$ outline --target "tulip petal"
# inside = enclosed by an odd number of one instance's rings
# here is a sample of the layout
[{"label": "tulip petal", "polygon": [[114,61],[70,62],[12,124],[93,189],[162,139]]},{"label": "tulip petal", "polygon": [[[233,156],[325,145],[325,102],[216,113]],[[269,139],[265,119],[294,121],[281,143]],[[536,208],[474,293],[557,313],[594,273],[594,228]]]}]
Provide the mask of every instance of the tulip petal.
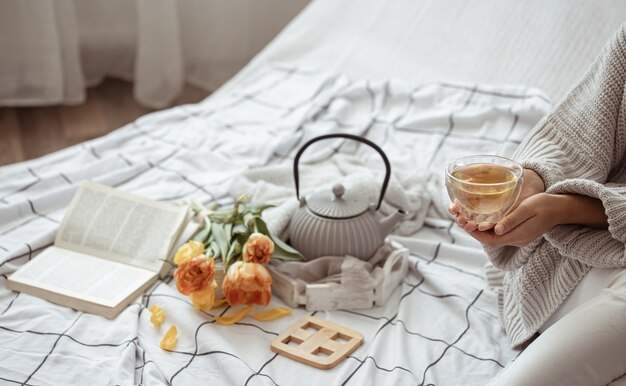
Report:
[{"label": "tulip petal", "polygon": [[191,240],[181,246],[177,251],[174,257],[174,264],[180,265],[187,261],[204,253],[205,248],[203,243],[195,240]]},{"label": "tulip petal", "polygon": [[236,323],[242,320],[252,309],[254,305],[250,305],[232,313],[228,316],[220,316],[216,317],[216,323],[222,325],[231,325]]},{"label": "tulip petal", "polygon": [[292,309],[281,307],[277,307],[268,310],[262,311],[256,311],[252,313],[252,317],[257,320],[262,321],[270,321],[278,319],[289,315],[293,313]]},{"label": "tulip petal", "polygon": [[164,350],[172,350],[175,348],[177,339],[177,329],[175,325],[172,325],[165,334],[160,343],[160,347]]},{"label": "tulip petal", "polygon": [[215,279],[207,288],[200,291],[195,292],[190,295],[189,296],[192,302],[193,307],[197,309],[205,312],[211,309],[213,306],[215,298],[215,289],[217,286]]},{"label": "tulip petal", "polygon": [[152,305],[152,306],[148,308],[151,313],[150,321],[151,321],[155,328],[159,328],[160,326],[163,322],[165,318],[165,314],[163,309],[157,305]]}]

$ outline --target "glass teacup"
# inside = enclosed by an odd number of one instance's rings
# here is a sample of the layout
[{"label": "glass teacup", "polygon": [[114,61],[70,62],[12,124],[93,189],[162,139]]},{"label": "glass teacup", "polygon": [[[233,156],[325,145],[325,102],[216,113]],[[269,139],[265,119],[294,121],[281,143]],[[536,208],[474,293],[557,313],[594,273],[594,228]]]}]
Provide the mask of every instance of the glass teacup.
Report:
[{"label": "glass teacup", "polygon": [[447,165],[445,183],[450,198],[457,206],[462,216],[470,223],[488,223],[495,224],[505,216],[515,203],[519,196],[523,180],[523,169],[519,164],[512,160],[503,157],[492,155],[474,155],[460,158]]}]

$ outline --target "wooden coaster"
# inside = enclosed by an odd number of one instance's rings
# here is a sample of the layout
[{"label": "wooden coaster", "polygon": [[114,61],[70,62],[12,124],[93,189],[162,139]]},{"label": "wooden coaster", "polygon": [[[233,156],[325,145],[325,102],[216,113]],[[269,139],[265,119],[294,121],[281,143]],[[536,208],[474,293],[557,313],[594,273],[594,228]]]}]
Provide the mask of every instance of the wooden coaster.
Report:
[{"label": "wooden coaster", "polygon": [[322,369],[329,369],[335,366],[358,348],[363,342],[363,335],[355,331],[338,324],[309,316],[299,320],[271,342],[271,350],[277,353],[310,366]]}]

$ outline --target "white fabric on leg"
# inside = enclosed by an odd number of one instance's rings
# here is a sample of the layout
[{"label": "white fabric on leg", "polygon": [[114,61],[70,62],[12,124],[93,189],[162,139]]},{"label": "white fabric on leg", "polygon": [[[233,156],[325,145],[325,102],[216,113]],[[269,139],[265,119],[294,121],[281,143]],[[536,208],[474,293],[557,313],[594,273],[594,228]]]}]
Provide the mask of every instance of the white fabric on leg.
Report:
[{"label": "white fabric on leg", "polygon": [[607,287],[600,294],[577,307],[555,323],[530,344],[514,362],[500,373],[490,384],[511,386],[520,385],[562,385],[575,386],[605,385],[614,380],[621,382],[618,378],[626,373],[626,296],[626,269],[612,275]]},{"label": "white fabric on leg", "polygon": [[618,268],[606,269],[594,267],[590,270],[567,298],[544,324],[539,330],[540,334],[544,332],[551,326],[563,317],[583,303],[590,300],[600,294],[603,289],[607,287],[614,277],[621,272],[624,268]]}]

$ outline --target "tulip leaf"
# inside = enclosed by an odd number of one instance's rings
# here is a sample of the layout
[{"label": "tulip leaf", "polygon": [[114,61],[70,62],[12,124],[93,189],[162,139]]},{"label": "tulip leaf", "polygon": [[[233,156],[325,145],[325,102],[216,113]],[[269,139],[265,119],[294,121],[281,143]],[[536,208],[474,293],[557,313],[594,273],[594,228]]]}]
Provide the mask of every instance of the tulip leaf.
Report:
[{"label": "tulip leaf", "polygon": [[246,233],[247,234],[242,234],[238,235],[236,239],[242,247],[243,246],[246,244],[246,243],[249,237],[250,236]]},{"label": "tulip leaf", "polygon": [[196,234],[193,238],[194,241],[198,241],[206,244],[208,240],[211,233],[211,229],[210,226],[206,226],[208,227],[205,227],[197,233]]},{"label": "tulip leaf", "polygon": [[191,208],[196,212],[201,212],[206,209],[203,204],[196,202],[198,201],[192,201],[190,204]]},{"label": "tulip leaf", "polygon": [[231,223],[227,223],[223,225],[224,229],[224,235],[225,235],[228,242],[227,245],[227,250],[230,243],[232,232],[233,224]]},{"label": "tulip leaf", "polygon": [[211,251],[211,255],[216,259],[220,259],[222,255],[221,254],[220,249],[216,241],[215,240],[211,240],[211,242],[209,248]]},{"label": "tulip leaf", "polygon": [[255,217],[255,221],[256,227],[258,231],[267,235],[271,238],[274,243],[274,252],[272,257],[284,260],[300,260],[304,257],[295,249],[270,232],[264,220],[260,217]]},{"label": "tulip leaf", "polygon": [[233,226],[232,231],[232,236],[235,237],[238,235],[243,234],[247,234],[248,232],[248,228],[243,224],[237,224]]},{"label": "tulip leaf", "polygon": [[223,259],[227,256],[229,240],[230,239],[225,232],[225,229],[223,225],[218,223],[211,223],[213,238],[217,245],[219,249],[220,255]]},{"label": "tulip leaf", "polygon": [[220,223],[224,223],[230,221],[232,218],[232,211],[228,211],[224,212],[217,212],[213,213],[209,216],[212,221]]},{"label": "tulip leaf", "polygon": [[244,225],[245,225],[250,228],[254,226],[254,222],[256,217],[253,213],[246,213],[243,218]]},{"label": "tulip leaf", "polygon": [[224,260],[224,267],[225,271],[228,270],[228,266],[229,268],[231,262],[234,257],[241,253],[242,247],[242,246],[239,240],[235,240],[231,245],[229,249],[225,259]]},{"label": "tulip leaf", "polygon": [[280,247],[275,243],[275,248],[272,257],[281,260],[291,260],[295,261],[304,259],[303,258],[303,256],[299,253],[292,253],[285,250]]},{"label": "tulip leaf", "polygon": [[254,219],[257,230],[261,233],[268,235],[270,234],[270,232],[264,220],[259,216],[255,216]]}]

